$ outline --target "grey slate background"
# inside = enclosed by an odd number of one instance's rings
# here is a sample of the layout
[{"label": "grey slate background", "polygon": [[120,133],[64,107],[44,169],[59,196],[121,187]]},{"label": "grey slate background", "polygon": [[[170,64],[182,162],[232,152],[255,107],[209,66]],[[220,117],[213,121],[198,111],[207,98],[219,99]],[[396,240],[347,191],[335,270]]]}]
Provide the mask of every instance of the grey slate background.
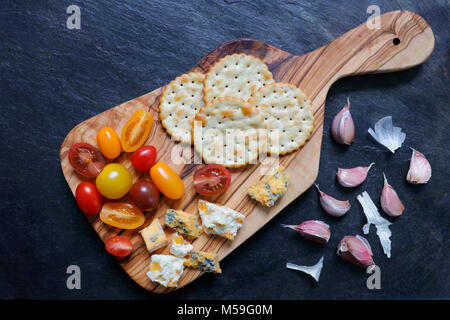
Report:
[{"label": "grey slate background", "polygon": [[[448,164],[449,158],[449,39],[450,1],[263,1],[222,1],[218,0],[168,1],[100,0],[72,1],[4,1],[0,2],[0,156],[0,213],[0,298],[66,299],[317,299],[450,298]],[[205,275],[190,285],[169,295],[158,295],[147,292],[134,283],[106,251],[96,234],[78,208],[63,177],[59,162],[59,146],[72,127],[100,112],[159,87],[188,70],[208,52],[223,42],[238,37],[256,38],[292,53],[308,52],[332,40],[367,19],[366,7],[377,3],[383,12],[399,9],[411,10],[423,16],[432,26],[436,40],[435,50],[429,60],[421,66],[407,71],[342,79],[332,86],[326,101],[325,126],[318,182],[324,191],[340,199],[351,199],[352,210],[339,220],[328,216],[319,208],[317,191],[311,188],[222,262],[223,275]],[[339,239],[348,234],[359,234],[365,219],[355,196],[365,190],[378,202],[384,171],[406,205],[407,212],[399,219],[392,219],[392,259],[385,258],[373,228],[368,238],[374,250],[374,259],[381,269],[381,290],[367,290],[365,271],[345,263],[335,255]],[[391,114],[395,124],[403,128],[407,135],[404,146],[393,155],[374,143],[366,132],[378,119]],[[344,104],[347,96],[351,96],[353,118],[357,128],[356,142],[346,149],[335,143],[328,134],[331,120]],[[282,228],[280,224],[295,224],[308,219],[320,219],[331,225],[332,237],[326,246],[315,245]],[[433,177],[428,185],[412,186],[405,181],[410,155],[409,145],[427,155],[433,169]],[[353,190],[344,190],[335,181],[336,168],[370,164],[376,162],[365,184]],[[323,254],[325,259],[320,282],[316,284],[304,274],[285,269],[286,262],[313,265]],[[66,267],[72,264],[80,266],[82,273],[82,290],[66,289]],[[81,30],[68,30],[66,9],[71,3],[81,7]]]}]

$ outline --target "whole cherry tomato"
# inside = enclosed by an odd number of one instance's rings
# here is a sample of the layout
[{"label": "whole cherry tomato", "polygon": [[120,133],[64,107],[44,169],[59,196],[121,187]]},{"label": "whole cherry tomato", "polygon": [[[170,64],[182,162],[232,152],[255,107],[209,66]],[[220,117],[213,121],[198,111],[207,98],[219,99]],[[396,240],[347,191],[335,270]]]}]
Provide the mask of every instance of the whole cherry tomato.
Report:
[{"label": "whole cherry tomato", "polygon": [[121,236],[111,236],[113,237],[108,238],[105,243],[105,249],[112,255],[118,257],[124,257],[129,255],[133,250],[133,246],[131,242],[128,238]]},{"label": "whole cherry tomato", "polygon": [[153,116],[151,113],[144,110],[137,110],[128,121],[123,128],[121,134],[121,139],[122,147],[125,152],[133,152],[143,145],[147,139],[152,127],[153,121]]},{"label": "whole cherry tomato", "polygon": [[161,193],[162,193],[167,197],[171,199],[179,199],[183,196],[184,192],[184,186],[183,182],[176,172],[163,162],[159,161],[150,170],[150,175],[153,181]]},{"label": "whole cherry tomato", "polygon": [[98,190],[101,194],[107,198],[112,199],[118,199],[126,195],[130,188],[132,184],[132,177],[130,173],[127,168],[120,164],[116,163],[112,163],[105,166],[101,173],[97,176],[96,181],[96,185]]},{"label": "whole cherry tomato", "polygon": [[157,208],[160,199],[160,195],[159,191],[153,182],[145,180],[140,180],[133,184],[129,192],[130,198],[133,202],[140,210],[145,211],[149,211]]},{"label": "whole cherry tomato", "polygon": [[86,181],[79,183],[76,189],[76,200],[79,207],[86,215],[95,215],[99,213],[102,207],[102,197],[93,183]]},{"label": "whole cherry tomato", "polygon": [[129,229],[135,229],[142,225],[145,221],[145,217],[141,211],[137,207],[132,204],[128,203],[107,203],[103,205],[100,214],[100,218],[103,222],[107,224],[118,228]]},{"label": "whole cherry tomato", "polygon": [[210,196],[221,194],[227,190],[230,184],[231,180],[231,176],[228,170],[224,167],[220,165],[216,164],[210,164],[201,168],[195,172],[193,177],[194,183],[194,187],[197,192],[203,195]]},{"label": "whole cherry tomato", "polygon": [[132,154],[131,159],[132,165],[133,163],[134,168],[140,171],[148,171],[155,163],[157,155],[157,153],[156,149],[152,146],[142,146]]},{"label": "whole cherry tomato", "polygon": [[79,174],[88,178],[93,178],[97,176],[102,170],[105,166],[106,162],[104,158],[98,149],[91,145],[87,143],[76,143],[70,147],[68,154],[68,158],[71,165]]},{"label": "whole cherry tomato", "polygon": [[105,127],[98,131],[97,136],[97,144],[102,154],[108,159],[115,159],[120,155],[122,150],[120,140],[117,134],[114,129],[109,127]]}]

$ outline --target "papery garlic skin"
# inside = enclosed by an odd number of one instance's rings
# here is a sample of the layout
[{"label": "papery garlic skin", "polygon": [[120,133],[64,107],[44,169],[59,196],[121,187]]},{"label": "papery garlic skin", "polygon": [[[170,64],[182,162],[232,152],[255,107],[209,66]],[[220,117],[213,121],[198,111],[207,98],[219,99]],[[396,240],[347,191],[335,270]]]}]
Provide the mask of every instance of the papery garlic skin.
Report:
[{"label": "papery garlic skin", "polygon": [[384,212],[390,216],[400,216],[403,212],[405,208],[399,197],[397,193],[388,182],[384,173],[383,172],[384,181],[384,185],[381,193],[380,200],[381,206]]},{"label": "papery garlic skin", "polygon": [[354,141],[355,133],[355,128],[353,120],[350,111],[350,102],[348,97],[347,99],[347,103],[338,114],[337,113],[332,122],[331,129],[331,134],[335,140],[339,143],[349,145]]},{"label": "papery garlic skin", "polygon": [[320,275],[323,265],[323,256],[315,265],[311,266],[301,266],[290,263],[286,263],[286,268],[303,272],[309,275],[314,278],[318,283],[320,276]]},{"label": "papery garlic skin", "polygon": [[424,184],[428,182],[431,177],[432,172],[430,164],[424,155],[415,149],[411,148],[413,153],[410,162],[410,164],[406,179],[409,182],[413,184]]},{"label": "papery garlic skin", "polygon": [[374,163],[372,163],[367,167],[360,166],[353,168],[346,169],[340,168],[338,168],[337,177],[337,179],[340,185],[344,187],[350,188],[355,187],[363,183],[367,177],[367,175],[370,169]]},{"label": "papery garlic skin", "polygon": [[406,135],[400,127],[394,127],[392,121],[392,116],[388,116],[381,119],[375,123],[374,130],[371,128],[368,129],[369,134],[379,143],[389,149],[393,153],[395,153],[395,150],[401,147],[406,137]]},{"label": "papery garlic skin", "polygon": [[330,230],[328,225],[321,221],[317,220],[309,220],[305,221],[298,225],[282,225],[283,227],[287,227],[292,229],[298,232],[301,236],[305,238],[321,244],[327,243],[330,238],[331,234]]},{"label": "papery garlic skin", "polygon": [[344,260],[357,266],[366,267],[375,264],[372,257],[372,251],[370,245],[364,237],[358,236],[345,236],[340,242],[338,246],[337,254]]},{"label": "papery garlic skin", "polygon": [[351,207],[350,203],[348,200],[342,201],[343,200],[338,200],[326,194],[320,190],[318,185],[316,183],[315,185],[320,195],[320,202],[321,206],[324,210],[324,211],[333,216],[338,217],[345,215],[350,209]]}]

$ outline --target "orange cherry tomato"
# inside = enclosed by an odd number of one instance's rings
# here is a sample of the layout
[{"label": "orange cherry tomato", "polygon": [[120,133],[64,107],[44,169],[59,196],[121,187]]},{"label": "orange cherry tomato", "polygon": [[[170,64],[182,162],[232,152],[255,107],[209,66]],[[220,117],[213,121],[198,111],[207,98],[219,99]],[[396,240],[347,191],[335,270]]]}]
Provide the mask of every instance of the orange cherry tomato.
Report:
[{"label": "orange cherry tomato", "polygon": [[171,199],[179,199],[183,196],[184,192],[184,186],[183,182],[176,172],[163,162],[159,161],[150,169],[150,175],[152,180],[162,194]]},{"label": "orange cherry tomato", "polygon": [[142,225],[145,221],[145,217],[141,211],[134,205],[129,203],[108,203],[104,204],[100,213],[100,218],[103,222],[107,224],[118,228],[127,229],[135,229]]},{"label": "orange cherry tomato", "polygon": [[133,152],[143,145],[147,139],[153,124],[153,115],[149,112],[144,111],[146,110],[137,110],[128,121],[123,128],[121,134],[121,141],[124,152]]},{"label": "orange cherry tomato", "polygon": [[114,159],[118,157],[122,151],[120,139],[114,129],[110,127],[105,127],[98,131],[97,136],[97,143],[99,148],[101,152],[106,158],[110,159]]}]

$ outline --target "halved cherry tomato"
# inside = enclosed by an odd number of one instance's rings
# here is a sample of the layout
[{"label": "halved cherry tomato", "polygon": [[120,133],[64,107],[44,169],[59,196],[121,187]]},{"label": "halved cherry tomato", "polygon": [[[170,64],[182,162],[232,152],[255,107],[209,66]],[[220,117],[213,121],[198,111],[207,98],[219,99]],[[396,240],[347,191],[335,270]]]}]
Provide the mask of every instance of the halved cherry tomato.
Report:
[{"label": "halved cherry tomato", "polygon": [[132,177],[128,169],[122,165],[117,163],[111,163],[104,167],[101,173],[97,176],[96,181],[96,186],[98,190],[101,194],[107,198],[112,199],[118,199],[126,195],[130,189],[132,184]]},{"label": "halved cherry tomato", "polygon": [[129,152],[133,152],[143,145],[146,141],[152,127],[153,121],[153,115],[149,112],[144,111],[146,110],[137,110],[128,121],[123,128],[121,134],[121,140],[122,146],[124,151]]},{"label": "halved cherry tomato", "polygon": [[131,161],[136,170],[143,171],[148,171],[155,163],[157,155],[157,153],[156,149],[152,146],[142,146],[133,153],[131,157]]},{"label": "halved cherry tomato", "polygon": [[95,215],[99,213],[102,207],[102,197],[93,183],[86,181],[79,183],[76,189],[76,200],[79,207],[86,215]]},{"label": "halved cherry tomato", "polygon": [[104,204],[100,213],[100,219],[105,223],[118,228],[129,229],[133,229],[137,228],[142,225],[145,221],[145,217],[141,211],[134,205],[129,203],[108,203]]},{"label": "halved cherry tomato", "polygon": [[106,162],[103,156],[98,149],[91,145],[87,143],[76,143],[70,147],[68,154],[68,158],[70,163],[77,173],[88,178],[93,178],[97,176],[102,170],[105,166]]},{"label": "halved cherry tomato", "polygon": [[161,193],[162,193],[167,197],[171,199],[179,199],[183,196],[184,192],[184,186],[183,182],[176,172],[163,162],[159,161],[150,170],[150,175],[153,181]]},{"label": "halved cherry tomato", "polygon": [[113,236],[109,238],[108,238],[105,243],[105,249],[112,255],[118,257],[124,257],[129,255],[133,250],[133,246],[130,240],[129,239],[122,236]]},{"label": "halved cherry tomato", "polygon": [[216,164],[210,164],[201,168],[195,172],[193,177],[194,183],[194,187],[197,192],[203,195],[210,196],[221,194],[227,190],[230,184],[231,180],[231,176],[228,170],[224,167],[220,165]]},{"label": "halved cherry tomato", "polygon": [[145,211],[149,211],[157,208],[160,199],[160,195],[159,191],[153,182],[145,180],[140,180],[133,184],[129,192],[130,198],[133,202],[140,210]]},{"label": "halved cherry tomato", "polygon": [[97,144],[102,154],[108,159],[113,159],[117,158],[120,154],[122,149],[121,150],[121,145],[120,140],[117,134],[112,127],[105,127],[98,131],[97,136]]}]

